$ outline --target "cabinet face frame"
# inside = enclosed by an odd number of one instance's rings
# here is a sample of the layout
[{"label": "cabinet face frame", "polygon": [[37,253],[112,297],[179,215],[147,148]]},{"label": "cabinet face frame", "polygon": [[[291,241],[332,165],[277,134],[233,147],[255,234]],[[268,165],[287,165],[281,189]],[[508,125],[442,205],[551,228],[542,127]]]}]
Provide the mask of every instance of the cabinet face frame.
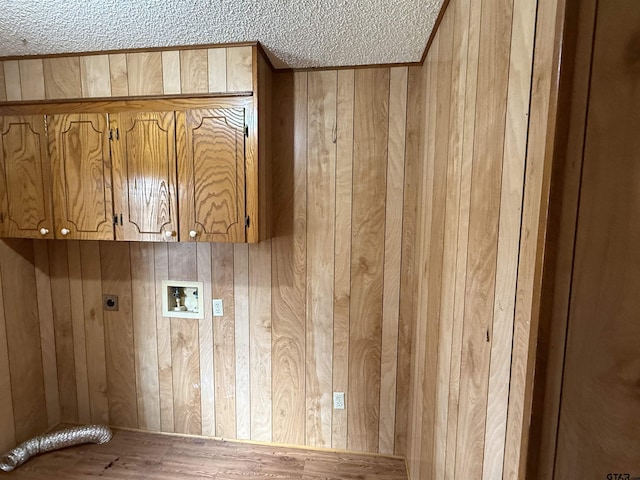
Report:
[{"label": "cabinet face frame", "polygon": [[111,147],[113,181],[115,234],[116,240],[129,241],[178,241],[178,213],[176,195],[176,153],[175,116],[174,111],[154,112],[125,112],[110,115]]},{"label": "cabinet face frame", "polygon": [[[245,230],[245,240],[240,241],[255,242],[261,240],[258,230],[260,222],[258,207],[261,202],[259,183],[257,96],[247,92],[234,95],[208,95],[184,97],[180,96],[171,96],[136,98],[124,100],[92,99],[77,101],[61,101],[49,103],[40,102],[34,103],[19,103],[0,106],[0,115],[49,115],[82,114],[114,114],[127,112],[175,111],[177,115],[190,109],[214,109],[245,108],[245,122],[248,129],[248,137],[245,137],[245,185],[246,197],[245,214],[250,218],[249,225]],[[187,241],[212,241],[199,238],[191,239],[188,232],[179,239]],[[61,237],[58,233],[58,238],[94,238],[80,235]],[[113,225],[111,224],[110,235],[104,240],[114,240]],[[109,187],[111,187],[111,166],[109,162]],[[178,203],[178,214],[181,215],[181,208]],[[52,131],[49,127],[50,144]],[[266,158],[259,162],[268,161]],[[60,228],[56,225],[56,232]]]},{"label": "cabinet face frame", "polygon": [[[29,238],[54,238],[54,226],[52,209],[50,171],[50,159],[48,153],[45,118],[42,114],[31,116],[8,116],[0,117],[0,237]],[[15,144],[16,134],[20,143]]]}]

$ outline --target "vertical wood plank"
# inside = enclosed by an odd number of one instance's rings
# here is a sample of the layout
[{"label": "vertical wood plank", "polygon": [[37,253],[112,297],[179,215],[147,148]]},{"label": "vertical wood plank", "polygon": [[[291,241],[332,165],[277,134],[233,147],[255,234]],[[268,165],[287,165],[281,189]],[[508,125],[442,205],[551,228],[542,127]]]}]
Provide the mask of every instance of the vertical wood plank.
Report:
[{"label": "vertical wood plank", "polygon": [[20,76],[19,63],[17,60],[7,60],[3,62],[6,93],[6,101],[18,101],[22,100],[22,96]]},{"label": "vertical wood plank", "polygon": [[349,387],[347,398],[350,414],[348,424],[349,435],[348,448],[376,452],[378,448],[381,331],[382,315],[384,228],[388,132],[389,69],[363,69],[355,71],[355,91],[354,118],[359,119],[354,126],[352,234],[351,275],[351,309]]},{"label": "vertical wood plank", "polygon": [[250,350],[249,337],[250,333],[249,312],[249,271],[248,244],[234,244],[234,292],[235,314],[236,394],[236,424],[237,430],[236,434],[238,439],[251,439],[251,406],[250,383]]},{"label": "vertical wood plank", "polygon": [[513,329],[520,234],[529,113],[536,7],[529,2],[515,1],[511,33],[511,45],[502,177],[494,307],[493,320],[493,338],[491,349],[483,462],[483,480],[502,477],[505,446]]},{"label": "vertical wood plank", "polygon": [[182,93],[181,88],[180,51],[162,51],[162,58],[163,88],[164,95],[173,94],[178,94]]},{"label": "vertical wood plank", "polygon": [[[156,318],[158,362],[158,370],[160,413],[161,430],[165,432],[175,432],[174,407],[173,380],[171,342],[171,319],[162,316],[162,308],[156,308]],[[169,261],[167,244],[155,243],[154,248],[155,276],[155,304],[158,306],[162,305],[162,281],[169,279]]]},{"label": "vertical wood plank", "polygon": [[45,97],[48,99],[61,99],[82,98],[82,91],[80,69],[80,61],[79,57],[55,57],[43,59],[44,66]]},{"label": "vertical wood plank", "polygon": [[[42,358],[48,427],[50,428],[60,423],[60,405],[57,379],[58,377],[56,358],[55,335],[54,331],[48,251],[46,242],[39,241],[33,243],[36,289]],[[0,306],[0,316],[3,312],[1,304]],[[0,293],[3,290],[0,284]],[[0,339],[0,348],[2,343]]]},{"label": "vertical wood plank", "polygon": [[181,89],[182,93],[206,93],[208,90],[208,57],[207,50],[200,49],[194,50],[180,50],[180,67]]},{"label": "vertical wood plank", "polygon": [[511,34],[512,2],[495,2],[483,2],[481,19],[475,126],[474,160],[472,176],[466,291],[457,440],[456,475],[465,478],[476,478],[482,475],[488,380],[493,321],[493,309],[495,290],[500,197],[506,104],[504,92],[507,88],[509,62],[508,51],[501,46],[509,44]]},{"label": "vertical wood plank", "polygon": [[91,416],[91,423],[109,423],[109,408],[107,386],[106,357],[105,344],[105,331],[102,301],[102,279],[99,242],[95,241],[81,241],[80,246],[80,252],[82,268],[82,289],[84,301],[84,317],[85,321],[88,382]]},{"label": "vertical wood plank", "polygon": [[163,91],[162,60],[161,52],[141,52],[139,53],[131,53],[127,54],[128,81],[129,95],[135,96],[140,95],[161,95]]},{"label": "vertical wood plank", "polygon": [[[0,257],[0,423],[3,427],[0,431],[0,446],[3,452],[14,448],[16,444],[16,436],[12,393],[11,374],[9,362],[9,355],[7,339],[6,320],[4,304],[4,291],[2,279],[2,270],[6,268],[3,261],[4,257]],[[0,243],[4,243],[4,239]]]},{"label": "vertical wood plank", "polygon": [[[202,428],[200,363],[199,340],[199,326],[197,320],[189,319],[171,318],[171,345],[174,405],[175,431],[178,433],[201,434]],[[171,243],[169,247],[169,279],[174,280],[194,280],[197,276],[196,243]]]},{"label": "vertical wood plank", "polygon": [[213,48],[207,50],[208,56],[208,84],[210,93],[218,93],[227,91],[227,87],[226,48]]},{"label": "vertical wood plank", "polygon": [[41,59],[25,59],[19,61],[20,79],[22,95],[22,100],[41,100],[45,98],[45,88],[44,81],[43,60]]},{"label": "vertical wood plank", "polygon": [[80,57],[80,66],[82,93],[83,98],[96,97],[111,97],[111,87],[109,55],[92,55],[90,56],[84,56]]},{"label": "vertical wood plank", "polygon": [[385,212],[385,232],[383,286],[383,309],[382,324],[380,405],[379,448],[380,453],[394,454],[395,425],[398,334],[402,231],[402,216],[397,214],[403,210],[404,165],[406,122],[407,80],[407,67],[390,68],[389,105],[389,128],[388,157],[386,177],[387,186]]},{"label": "vertical wood plank", "polygon": [[220,437],[236,438],[236,405],[235,332],[234,279],[234,267],[233,244],[211,243],[212,297],[222,299],[224,316],[215,318],[213,324],[213,352],[215,400],[215,423],[216,435]]},{"label": "vertical wood plank", "polygon": [[249,343],[250,347],[251,405],[251,439],[261,441],[272,441],[272,390],[271,381],[272,377],[271,356],[271,241],[264,241],[257,244],[249,244],[249,310],[250,334]]},{"label": "vertical wood plank", "polygon": [[48,246],[51,287],[56,353],[56,360],[58,372],[58,387],[60,398],[60,414],[62,422],[78,422],[78,412],[74,360],[74,348],[70,300],[69,277],[66,242],[49,241]]},{"label": "vertical wood plank", "polygon": [[129,96],[127,58],[126,54],[109,54],[109,64],[111,87],[111,96]]},{"label": "vertical wood plank", "polygon": [[4,66],[4,62],[0,61],[0,101],[6,101],[7,99],[5,80]]},{"label": "vertical wood plank", "polygon": [[[349,393],[349,349],[351,270],[351,229],[353,146],[354,105],[354,70],[339,70],[337,80],[337,104],[336,108],[337,124],[335,182],[335,241],[333,320],[333,391]],[[346,401],[344,410],[333,410],[332,421],[332,448],[347,449],[348,403]]]},{"label": "vertical wood plank", "polygon": [[33,245],[33,241],[12,239],[0,242],[0,258],[2,258],[2,271],[1,271],[4,302],[4,322],[6,330],[6,342],[8,346],[8,359],[10,368],[11,390],[16,442],[22,442],[47,429],[46,403],[40,340],[40,334],[37,303],[32,301],[20,301],[26,292],[34,292],[36,287]]},{"label": "vertical wood plank", "polygon": [[130,250],[130,244],[117,242],[100,242],[100,251],[103,294],[117,295],[119,299],[119,311],[104,311],[106,355],[106,365],[109,407],[109,418],[112,425],[138,429],[138,421],[136,391],[136,379],[133,328],[132,309],[132,292]]},{"label": "vertical wood plank", "polygon": [[203,282],[203,291],[199,294],[203,297],[204,309],[204,319],[200,322],[199,331],[201,394],[202,430],[202,435],[211,436],[216,436],[215,386],[213,346],[214,348],[212,306],[211,302],[212,296],[212,269],[211,246],[206,243],[196,243],[198,281]]},{"label": "vertical wood plank", "polygon": [[273,111],[275,128],[282,133],[274,137],[274,213],[274,237],[272,241],[272,357],[273,409],[273,441],[279,443],[305,444],[306,397],[305,392],[305,367],[306,241],[307,90],[307,72],[276,76],[276,83],[274,104],[281,106]]},{"label": "vertical wood plank", "polygon": [[306,346],[307,350],[306,389],[307,404],[306,425],[306,441],[309,445],[327,447],[331,445],[333,332],[334,242],[335,216],[335,174],[336,152],[334,137],[336,125],[337,71],[311,72],[308,76],[307,205],[307,275]]},{"label": "vertical wood plank", "polygon": [[136,380],[138,428],[150,430],[161,430],[160,411],[160,399],[158,375],[158,348],[156,324],[156,308],[155,286],[154,282],[149,280],[155,279],[154,250],[152,243],[131,242],[130,246],[132,287],[131,291]]},{"label": "vertical wood plank", "polygon": [[78,421],[85,424],[90,422],[90,408],[87,363],[87,355],[85,339],[84,304],[81,267],[80,248],[78,241],[66,241],[67,249],[69,284],[71,307],[71,319],[73,332],[74,350],[74,357],[77,401],[78,405]]},{"label": "vertical wood plank", "polygon": [[226,66],[227,92],[232,92],[253,91],[253,80],[252,49],[255,47],[249,46],[242,46],[240,47],[232,47],[226,48]]}]

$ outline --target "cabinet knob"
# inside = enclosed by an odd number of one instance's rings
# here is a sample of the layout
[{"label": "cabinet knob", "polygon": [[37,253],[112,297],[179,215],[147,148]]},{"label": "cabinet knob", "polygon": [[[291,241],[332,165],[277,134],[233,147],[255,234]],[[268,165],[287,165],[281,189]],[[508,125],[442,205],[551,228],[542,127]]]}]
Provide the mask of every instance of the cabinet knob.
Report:
[{"label": "cabinet knob", "polygon": [[175,235],[175,232],[173,231],[166,231],[165,233],[165,237],[170,238]]},{"label": "cabinet knob", "polygon": [[70,230],[66,228],[62,228],[60,231],[60,233],[64,236],[68,235],[70,232]]},{"label": "cabinet knob", "polygon": [[42,227],[39,231],[42,236],[43,234],[43,236],[48,234],[49,233],[49,229]]},{"label": "cabinet knob", "polygon": [[197,236],[197,232],[195,230],[191,230],[189,233],[189,235],[191,238],[195,238]]}]

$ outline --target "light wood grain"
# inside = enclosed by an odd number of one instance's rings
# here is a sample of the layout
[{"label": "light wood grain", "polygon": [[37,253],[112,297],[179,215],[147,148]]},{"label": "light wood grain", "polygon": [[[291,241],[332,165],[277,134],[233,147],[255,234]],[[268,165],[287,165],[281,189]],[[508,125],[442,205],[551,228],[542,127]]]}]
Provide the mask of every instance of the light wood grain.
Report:
[{"label": "light wood grain", "polygon": [[226,92],[227,88],[227,83],[226,48],[215,48],[207,50],[208,56],[208,91],[212,93]]},{"label": "light wood grain", "polygon": [[127,53],[128,85],[129,95],[161,95],[163,91],[162,55],[161,52],[143,52],[139,53]]},{"label": "light wood grain", "polygon": [[200,372],[201,386],[201,413],[202,435],[211,436],[216,436],[215,421],[216,417],[215,404],[215,382],[213,344],[213,322],[212,303],[208,300],[212,298],[212,266],[211,247],[207,244],[197,244],[196,248],[197,274],[197,280],[203,283],[203,291],[198,293],[203,297],[204,309],[204,321],[200,322],[199,329]]},{"label": "light wood grain", "polygon": [[155,278],[154,245],[133,241],[130,245],[131,269],[131,289],[135,366],[136,378],[138,427],[143,429],[159,431],[161,429],[160,412],[158,370],[158,348],[156,324],[156,305],[154,284],[146,280]]},{"label": "light wood grain", "polygon": [[85,424],[90,422],[90,408],[87,366],[87,355],[85,337],[84,306],[84,298],[82,286],[82,281],[80,251],[79,241],[69,241],[67,244],[67,258],[68,266],[72,329],[73,333],[75,374],[78,409],[78,421]]},{"label": "light wood grain", "polygon": [[1,100],[3,102],[7,100],[6,88],[5,79],[4,67],[3,62],[0,62],[0,102]]},{"label": "light wood grain", "polygon": [[163,89],[164,95],[173,94],[181,94],[181,80],[180,51],[163,51],[162,54]]},{"label": "light wood grain", "polygon": [[78,422],[78,410],[75,375],[73,335],[71,319],[69,280],[69,275],[66,244],[62,242],[48,242],[48,250],[50,262],[49,266],[55,337],[58,388],[60,397],[60,416],[63,422]]},{"label": "light wood grain", "polygon": [[305,444],[306,398],[305,392],[306,344],[305,340],[306,274],[306,240],[307,90],[308,73],[304,72],[276,77],[275,103],[281,106],[273,111],[273,119],[282,133],[274,138],[274,205],[277,209],[273,212],[272,267],[272,327],[273,441],[280,443]]},{"label": "light wood grain", "polygon": [[56,58],[46,58],[43,60],[44,64],[44,77],[45,97],[48,99],[66,99],[82,97],[82,90],[80,68],[80,61],[79,57],[58,57]]},{"label": "light wood grain", "polygon": [[234,282],[234,248],[232,244],[211,243],[212,298],[220,298],[223,302],[223,317],[214,319],[213,326],[213,347],[215,415],[215,427],[216,435],[220,437],[236,438],[236,408],[235,329]]},{"label": "light wood grain", "polygon": [[7,60],[3,62],[6,93],[6,101],[18,101],[22,100],[22,93],[21,88],[19,64],[18,60]]},{"label": "light wood grain", "polygon": [[332,395],[333,315],[335,200],[335,179],[336,149],[334,137],[336,127],[337,71],[328,71],[308,74],[308,106],[307,119],[308,123],[307,152],[307,251],[306,268],[307,276],[306,343],[307,347],[306,372],[306,438],[310,445],[325,447],[331,446]]},{"label": "light wood grain", "polygon": [[248,46],[230,47],[226,48],[226,72],[227,86],[226,91],[231,92],[252,91],[254,87],[253,82],[253,71],[254,65],[252,64],[253,52],[254,47]]},{"label": "light wood grain", "polygon": [[109,54],[109,65],[111,88],[111,96],[129,96],[128,74],[127,59],[126,54]]},{"label": "light wood grain", "polygon": [[[56,352],[51,291],[51,282],[47,242],[34,242],[33,246],[34,252],[35,284],[37,298],[43,373],[48,427],[52,427],[60,423],[60,405],[58,385],[57,380],[58,376],[56,358]],[[0,305],[0,315],[4,314]],[[0,293],[2,288],[0,284]]]},{"label": "light wood grain", "polygon": [[257,244],[249,245],[249,334],[251,385],[251,439],[261,441],[272,441],[272,382],[271,349],[272,344],[271,325],[271,241],[265,241]]},{"label": "light wood grain", "polygon": [[388,135],[389,69],[364,69],[355,71],[355,87],[354,118],[359,119],[354,125],[352,230],[351,271],[351,307],[349,389],[346,400],[351,414],[348,422],[349,435],[348,448],[355,450],[376,451],[378,446],[380,369],[380,336],[382,317],[384,230],[384,203],[386,183]]},{"label": "light wood grain", "polygon": [[114,214],[120,218],[120,224],[115,226],[116,240],[177,241],[178,218],[177,201],[175,139],[175,118],[173,112],[147,112],[143,113],[125,113],[110,115],[110,130],[119,132],[111,142],[111,151],[114,197]]},{"label": "light wood grain", "polygon": [[130,245],[125,243],[107,242],[102,242],[100,246],[101,266],[103,294],[117,295],[119,302],[119,311],[104,311],[107,383],[109,404],[109,421],[112,425],[133,428],[137,427],[138,423],[135,359],[133,332]]},{"label": "light wood grain", "polygon": [[249,258],[247,245],[234,244],[234,275],[235,319],[235,341],[236,393],[236,439],[251,439],[251,404],[250,381],[250,348],[249,335],[250,331],[249,308]]},{"label": "light wood grain", "polygon": [[[175,431],[179,433],[200,434],[202,429],[201,394],[199,336],[198,321],[193,319],[172,318],[171,323],[171,346],[172,364]],[[173,280],[181,280],[192,281],[197,278],[197,261],[195,244],[176,243],[169,246],[169,278]]]},{"label": "light wood grain", "polygon": [[390,68],[389,103],[389,132],[387,170],[386,176],[387,186],[385,209],[385,231],[383,289],[383,309],[381,339],[381,371],[380,404],[379,453],[394,454],[397,375],[397,356],[399,316],[402,227],[402,217],[395,212],[403,211],[404,160],[406,129],[407,81],[407,67]]},{"label": "light wood grain", "polygon": [[[97,114],[71,114],[49,116],[49,147],[52,165],[54,209],[56,232],[56,238],[107,240],[113,240],[111,177],[108,131],[105,115]],[[70,231],[66,237],[61,231],[64,228]]]},{"label": "light wood grain", "polygon": [[[353,142],[355,75],[353,70],[339,70],[337,82],[336,130],[335,205],[334,275],[333,324],[333,391],[348,393],[349,389],[349,339],[350,317],[351,267],[351,235],[352,225],[351,218],[352,194]],[[333,410],[331,427],[332,431],[331,447],[347,449],[348,429],[348,402],[345,402],[345,410]]]},{"label": "light wood grain", "polygon": [[[0,446],[3,451],[7,451],[16,446],[16,436],[11,380],[11,372],[10,368],[6,326],[6,317],[4,303],[4,292],[2,278],[2,270],[8,268],[4,263],[4,255],[0,259],[0,295],[0,385],[1,389],[0,400],[0,421],[3,427],[0,431]],[[4,252],[8,252],[8,248],[4,246],[4,239],[0,247]]]},{"label": "light wood grain", "polygon": [[8,359],[11,370],[11,388],[16,442],[22,442],[47,428],[47,418],[45,406],[45,396],[37,303],[32,301],[16,301],[23,297],[25,291],[33,291],[35,284],[34,258],[32,241],[18,239],[12,239],[0,243],[0,255],[2,259],[2,280],[5,315],[6,341],[8,348]]},{"label": "light wood grain", "polygon": [[207,50],[201,49],[195,50],[184,50],[180,51],[180,66],[181,88],[181,93],[204,93],[208,92],[209,79],[208,58]]},{"label": "light wood grain", "polygon": [[91,423],[109,423],[109,415],[106,364],[105,337],[104,317],[102,306],[102,282],[100,248],[97,241],[82,241],[80,245],[80,250],[82,274],[82,293],[84,300],[84,319],[86,334],[85,338],[87,361],[87,367],[91,416]]},{"label": "light wood grain", "polygon": [[43,64],[43,59],[25,59],[19,61],[20,77],[22,97],[22,100],[41,100],[45,98],[45,90]]},{"label": "light wood grain", "polygon": [[82,94],[83,98],[98,97],[111,97],[111,83],[109,59],[109,55],[91,55],[80,57],[80,67]]},{"label": "light wood grain", "polygon": [[[43,116],[27,116],[21,117],[7,116],[0,118],[0,184],[3,188],[0,194],[0,235],[5,236],[27,238],[53,238],[53,214],[51,208],[50,166],[44,120]],[[39,229],[45,228],[44,236]]]},{"label": "light wood grain", "polygon": [[161,308],[163,291],[161,281],[169,279],[169,260],[167,244],[154,244],[155,282],[156,327],[157,331],[158,373],[161,430],[165,432],[175,432],[172,359],[171,346],[171,318],[163,317]]}]

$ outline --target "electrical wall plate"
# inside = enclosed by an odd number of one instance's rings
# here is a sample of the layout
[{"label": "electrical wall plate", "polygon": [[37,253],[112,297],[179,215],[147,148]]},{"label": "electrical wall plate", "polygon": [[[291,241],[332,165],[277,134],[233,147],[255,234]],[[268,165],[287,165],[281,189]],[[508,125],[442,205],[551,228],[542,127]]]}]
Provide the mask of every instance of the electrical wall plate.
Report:
[{"label": "electrical wall plate", "polygon": [[162,280],[162,305],[164,317],[185,318],[204,319],[203,282],[170,280]]}]

